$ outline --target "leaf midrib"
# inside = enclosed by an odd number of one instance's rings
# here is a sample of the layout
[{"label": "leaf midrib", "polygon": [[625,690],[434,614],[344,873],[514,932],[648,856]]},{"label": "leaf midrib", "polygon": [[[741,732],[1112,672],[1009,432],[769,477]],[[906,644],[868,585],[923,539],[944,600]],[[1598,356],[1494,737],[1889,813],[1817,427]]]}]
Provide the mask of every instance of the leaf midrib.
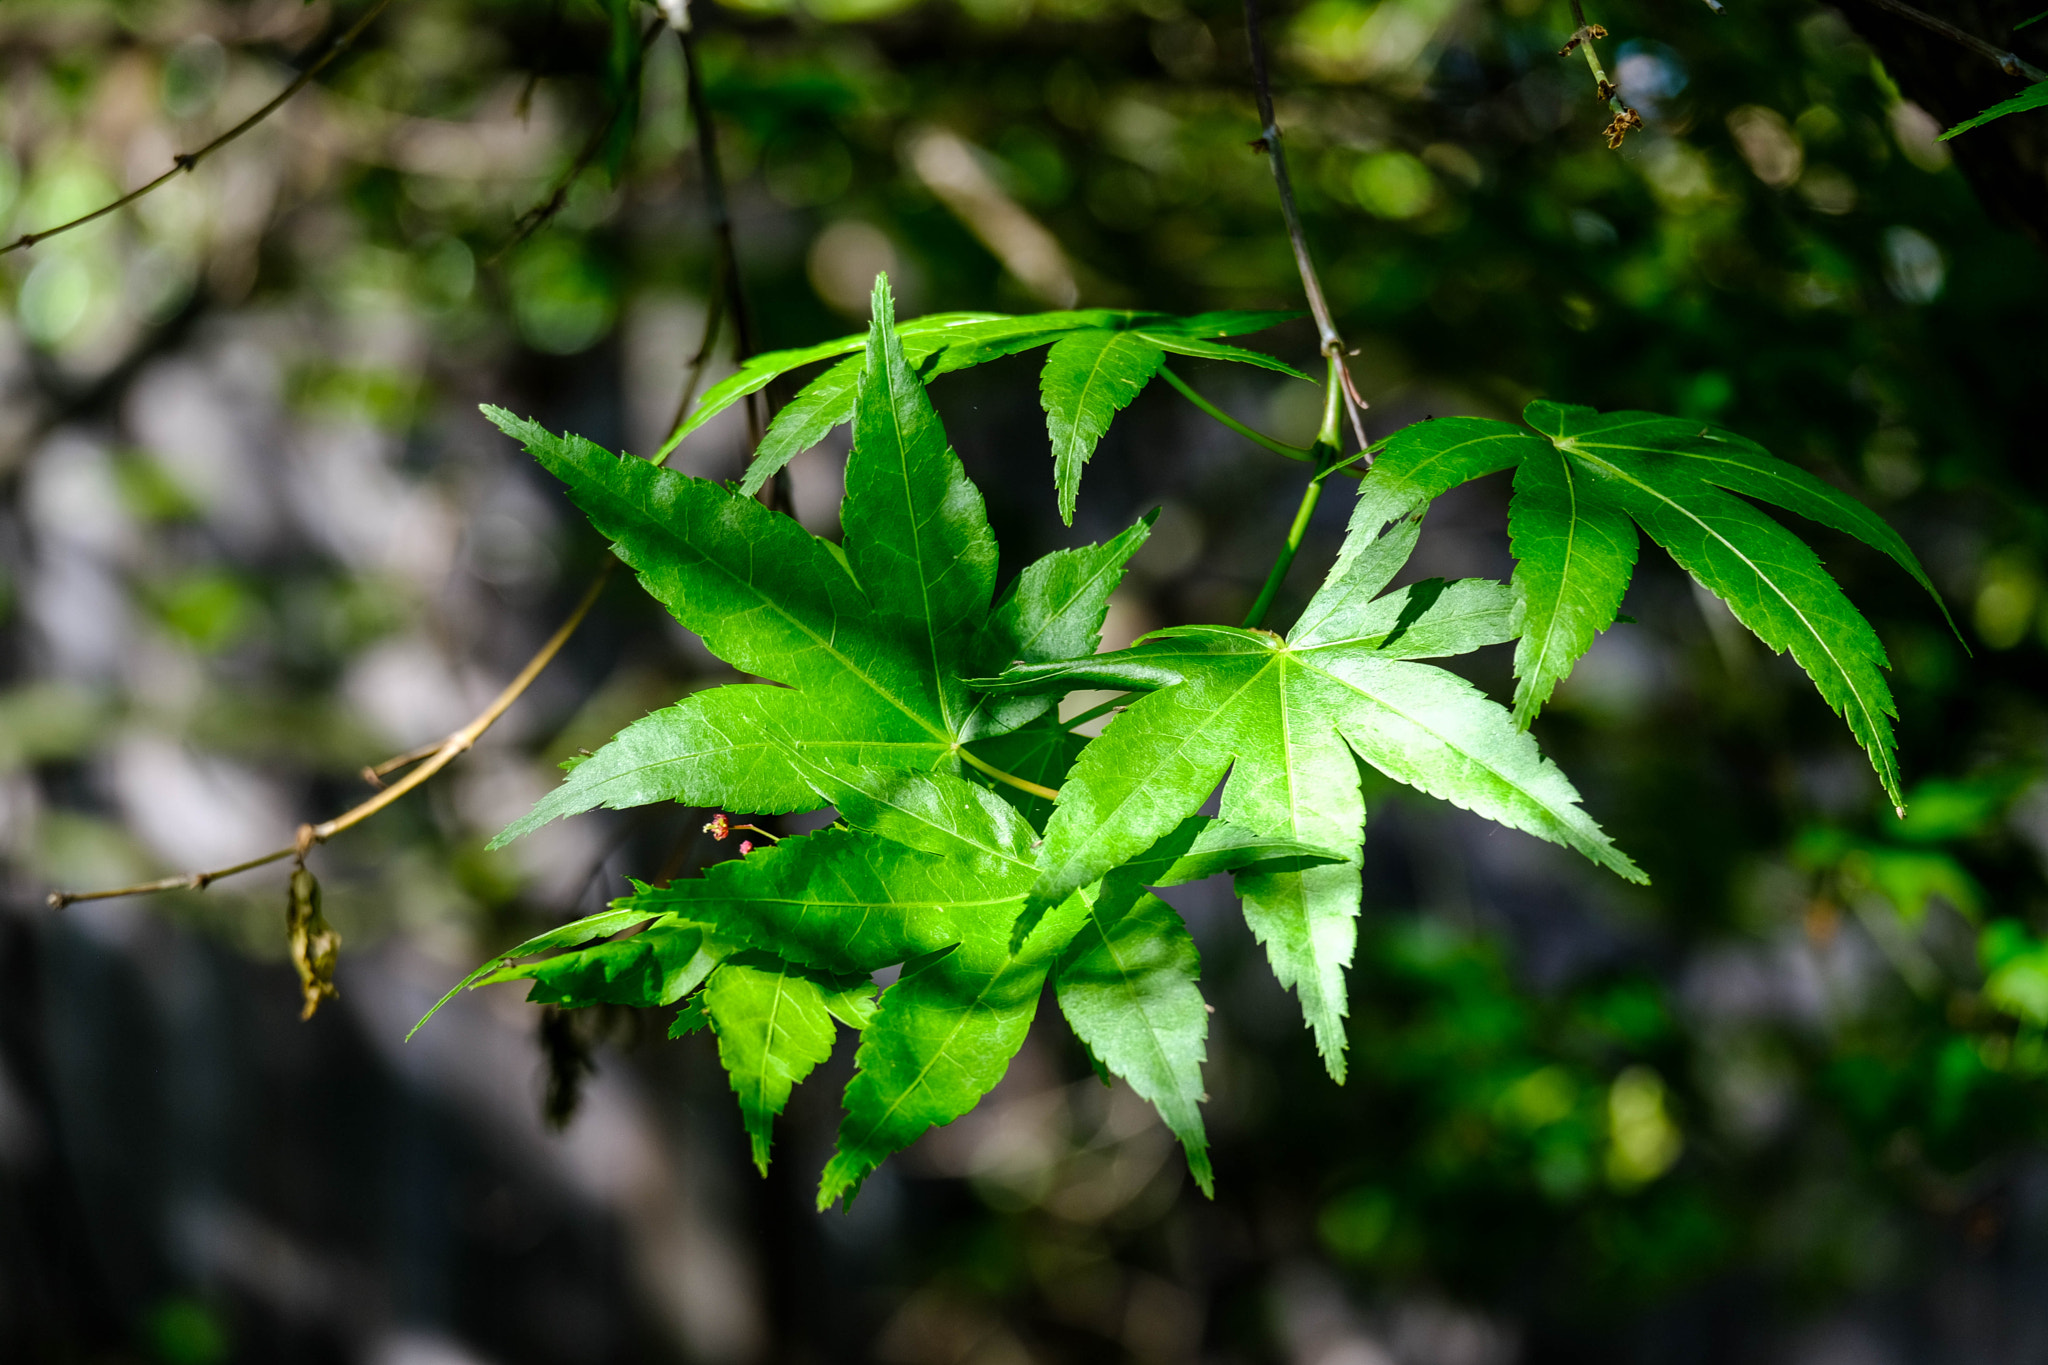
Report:
[{"label": "leaf midrib", "polygon": [[1001,967],[988,975],[982,987],[971,1000],[965,1002],[959,1007],[954,1025],[915,1076],[874,1120],[858,1141],[864,1147],[874,1136],[925,1083],[928,1076],[941,1060],[949,1056],[953,1043],[977,1009],[985,1009],[985,1002],[1001,977],[1017,963],[1013,955]]},{"label": "leaf midrib", "polygon": [[[1128,556],[1121,562],[1105,561],[1097,571],[1089,576],[1080,588],[1062,600],[1057,610],[1047,614],[1045,621],[1030,637],[1019,641],[1020,656],[1048,632],[1071,606],[1099,581],[1113,572],[1120,577],[1128,560]],[[982,692],[959,728],[964,734],[995,694]]]},{"label": "leaf midrib", "polygon": [[[1553,597],[1548,623],[1539,646],[1539,653],[1527,676],[1533,679],[1541,679],[1553,646],[1559,634],[1564,602],[1568,594],[1576,544],[1576,533],[1579,527],[1579,492],[1570,459],[1561,451],[1554,451],[1562,470],[1569,505],[1565,553],[1556,592]],[[1547,698],[1555,685],[1554,681],[1541,698],[1537,697],[1532,683],[1529,700],[1532,706]],[[1517,720],[1526,726],[1526,721],[1518,714]]]},{"label": "leaf midrib", "polygon": [[938,636],[932,612],[931,581],[927,573],[923,530],[929,521],[920,521],[913,493],[908,444],[904,429],[897,385],[898,376],[889,351],[884,347],[881,356],[883,367],[880,384],[885,391],[906,521],[910,527],[911,556],[915,565],[922,608],[921,617],[937,702],[946,727],[945,736],[948,740],[958,739],[963,727],[954,723],[946,685],[952,671],[943,667]]},{"label": "leaf midrib", "polygon": [[[1101,919],[1098,904],[1090,904],[1090,920],[1102,942],[1105,952],[1116,969],[1119,983],[1130,1003],[1127,1007],[1138,1016],[1143,1025],[1145,1041],[1165,1076],[1172,1080],[1174,1067],[1160,1040],[1160,1030],[1155,1026],[1139,992],[1133,982],[1133,975],[1115,941]],[[1181,1094],[1177,1086],[1170,1083],[1166,1094],[1174,1109],[1181,1109]],[[1135,906],[1125,914],[1135,913]]]},{"label": "leaf midrib", "polygon": [[[1932,593],[1932,585],[1918,559],[1902,536],[1874,512],[1839,490],[1823,483],[1821,488],[1841,499],[1845,506],[1835,509],[1844,521],[1856,520],[1866,528],[1860,531],[1846,526],[1831,526],[1872,546],[1895,561]],[[1748,475],[1767,480],[1797,494],[1816,496],[1813,490],[1770,465],[1781,465],[1799,475],[1806,472],[1765,453],[1768,464],[1758,464],[1715,452],[1688,450],[1671,450],[1604,441],[1599,446],[1640,456],[1661,456],[1739,470]],[[1784,500],[1738,489],[1703,474],[1702,480],[1732,493],[1761,498],[1779,508],[1824,526],[1830,522],[1788,505]]]},{"label": "leaf midrib", "polygon": [[[1068,459],[1079,447],[1082,418],[1087,409],[1089,398],[1111,352],[1115,348],[1122,333],[1108,329],[1103,329],[1098,333],[1104,340],[1091,363],[1071,412],[1061,449],[1055,453],[1056,466],[1064,470]],[[1078,336],[1090,335],[1085,331],[1074,334]]]},{"label": "leaf midrib", "polygon": [[[830,606],[833,628],[831,637],[822,635],[808,623],[715,557],[704,553],[628,500],[620,498],[626,508],[661,537],[680,546],[697,562],[712,568],[740,587],[756,601],[813,642],[819,650],[840,664],[846,672],[866,685],[872,692],[940,741],[950,744],[955,736],[937,727],[884,687],[835,645],[841,621],[841,612],[835,604]],[[857,591],[866,591],[849,573],[848,578]],[[809,690],[799,684],[796,690]]]},{"label": "leaf midrib", "polygon": [[[788,978],[789,968],[785,963],[778,972],[771,995],[772,1000],[766,1024],[761,1062],[756,1070],[755,1085],[755,1113],[766,1115],[768,1110],[767,1100],[768,1068],[774,1053],[776,1036],[775,1029]],[[769,1145],[769,1125],[764,1123],[762,1132],[754,1137],[764,1148]]]},{"label": "leaf midrib", "polygon": [[[1303,666],[1312,668],[1335,684],[1405,721],[1429,736],[1445,750],[1459,755],[1491,775],[1505,788],[1526,798],[1568,830],[1574,825],[1573,817],[1587,818],[1581,808],[1568,802],[1561,813],[1551,802],[1501,770],[1491,759],[1473,752],[1401,706],[1309,660],[1303,659]],[[1596,860],[1618,872],[1634,865],[1625,855],[1608,843]],[[1433,666],[1402,661],[1376,659],[1371,661],[1426,670]]]},{"label": "leaf midrib", "polygon": [[[1274,650],[1268,660],[1250,672],[1245,681],[1209,711],[1200,724],[1191,726],[1173,748],[1151,765],[1149,772],[1156,773],[1169,758],[1179,756],[1200,737],[1204,736],[1219,716],[1229,709],[1288,653],[1284,650]],[[1110,824],[1141,791],[1150,790],[1145,785],[1134,786],[1106,812],[1098,813],[1096,822],[1098,827]],[[1188,684],[1184,681],[1173,686],[1184,689]],[[1239,658],[1256,656],[1238,655]],[[1233,751],[1231,761],[1236,759]]]}]

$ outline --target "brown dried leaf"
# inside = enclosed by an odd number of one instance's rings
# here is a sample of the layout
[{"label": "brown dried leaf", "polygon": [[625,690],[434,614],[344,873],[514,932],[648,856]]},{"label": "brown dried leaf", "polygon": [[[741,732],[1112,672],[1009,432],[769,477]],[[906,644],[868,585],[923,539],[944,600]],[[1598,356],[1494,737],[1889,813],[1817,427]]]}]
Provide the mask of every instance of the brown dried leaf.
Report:
[{"label": "brown dried leaf", "polygon": [[301,981],[303,1000],[302,1020],[311,1019],[322,999],[339,997],[333,979],[342,937],[325,920],[321,912],[321,891],[314,876],[302,863],[294,867],[289,884],[287,920],[289,955]]}]

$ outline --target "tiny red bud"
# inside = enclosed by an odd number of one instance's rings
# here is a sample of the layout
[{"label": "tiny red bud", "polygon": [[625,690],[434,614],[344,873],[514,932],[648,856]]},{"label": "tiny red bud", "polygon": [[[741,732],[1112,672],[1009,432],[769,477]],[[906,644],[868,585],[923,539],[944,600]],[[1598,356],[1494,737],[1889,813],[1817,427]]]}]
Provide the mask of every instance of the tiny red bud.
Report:
[{"label": "tiny red bud", "polygon": [[739,854],[744,857],[751,852],[754,846],[752,842],[744,839],[739,846]]}]

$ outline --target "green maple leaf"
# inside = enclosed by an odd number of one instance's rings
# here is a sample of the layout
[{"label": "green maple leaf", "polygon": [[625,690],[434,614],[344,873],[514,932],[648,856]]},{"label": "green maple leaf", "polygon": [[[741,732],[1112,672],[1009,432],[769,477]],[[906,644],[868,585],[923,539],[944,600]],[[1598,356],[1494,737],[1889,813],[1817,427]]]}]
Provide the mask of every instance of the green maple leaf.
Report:
[{"label": "green maple leaf", "polygon": [[722,963],[704,987],[702,1011],[716,1037],[720,1057],[739,1102],[757,1170],[767,1174],[773,1120],[784,1110],[793,1088],[829,1056],[836,1036],[835,1019],[857,1030],[864,1027],[872,1014],[873,983],[865,976],[836,976],[796,967],[765,952],[747,951]]},{"label": "green maple leaf", "polygon": [[1092,645],[1122,567],[1146,536],[1149,519],[1105,545],[1058,552],[1030,567],[992,610],[996,549],[979,492],[966,477],[890,323],[891,301],[883,280],[858,388],[853,449],[847,464],[843,549],[811,535],[797,523],[724,486],[670,472],[488,408],[485,412],[555,474],[652,594],[733,668],[785,686],[739,685],[702,690],[625,728],[496,841],[500,845],[549,820],[601,806],[620,808],[664,800],[747,811],[784,812],[818,804],[782,737],[800,735],[812,754],[866,766],[927,769],[957,765],[966,742],[1021,723],[1036,712],[1013,701],[994,707],[970,694],[961,677]]},{"label": "green maple leaf", "polygon": [[[1191,1167],[1206,1191],[1210,1181],[1196,1102],[1206,1010],[1192,1023],[1186,1005],[1195,966],[1176,916],[1142,891],[1245,867],[1300,868],[1327,860],[1318,850],[1199,818],[1184,821],[1099,887],[1089,887],[1013,952],[1010,932],[1038,875],[1032,826],[994,793],[953,776],[853,768],[800,755],[798,761],[851,827],[790,838],[661,889],[643,889],[630,901],[634,912],[663,922],[705,924],[720,942],[773,952],[784,973],[848,982],[883,967],[906,964],[865,1027],[836,1154],[820,1185],[821,1208],[853,1190],[876,1164],[926,1130],[967,1113],[1002,1076],[1033,1021],[1042,987],[1055,968],[1076,1027],[1102,1040],[1097,1056],[1156,1105],[1187,1148]],[[765,1159],[766,1124],[788,1095],[776,1078],[829,1051],[829,1032],[814,1027],[789,1042],[763,1082],[759,1052],[749,1052],[744,1081],[736,1075],[759,1159]],[[1121,994],[1125,1009],[1145,1009],[1143,1035],[1126,1025],[1104,1031],[1101,1013]],[[741,957],[731,957],[710,976],[709,993]]]},{"label": "green maple leaf", "polygon": [[1505,711],[1456,675],[1412,660],[1458,653],[1511,638],[1506,589],[1486,582],[1427,583],[1375,598],[1410,554],[1420,521],[1406,516],[1382,536],[1354,530],[1330,575],[1289,636],[1213,625],[1162,630],[1125,652],[1011,670],[985,686],[1032,692],[1103,686],[1144,692],[1078,758],[1046,828],[1038,880],[1013,938],[1032,932],[1038,916],[1139,854],[1199,807],[1224,777],[1221,818],[1261,835],[1326,850],[1345,861],[1304,868],[1251,868],[1237,877],[1247,919],[1283,984],[1296,990],[1331,1074],[1343,1079],[1344,970],[1351,960],[1360,895],[1359,856],[1365,814],[1355,761],[1498,822],[1568,846],[1634,881],[1643,876],[1579,807],[1577,793]]},{"label": "green maple leaf", "polygon": [[533,980],[529,1001],[575,1006],[605,1003],[650,1007],[675,1003],[697,987],[738,944],[721,939],[708,925],[625,898],[606,910],[545,932],[490,959],[454,986],[409,1030],[408,1039],[459,993],[485,985],[518,980]]},{"label": "green maple leaf", "polygon": [[1415,424],[1388,438],[1361,487],[1353,532],[1375,528],[1465,481],[1508,467],[1516,470],[1510,514],[1516,633],[1516,721],[1526,726],[1599,632],[1613,623],[1634,566],[1640,527],[1776,652],[1790,651],[1864,748],[1894,804],[1903,806],[1892,727],[1897,712],[1882,672],[1888,664],[1882,644],[1805,543],[1743,499],[1752,497],[1853,536],[1888,555],[1940,601],[1922,566],[1897,533],[1861,504],[1743,437],[1701,423],[1639,412],[1597,413],[1591,409],[1538,401],[1524,412],[1528,425],[1458,417]]},{"label": "green maple leaf", "polygon": [[1141,892],[1124,898],[1098,897],[1060,960],[1053,981],[1062,1013],[1099,1068],[1126,1078],[1135,1092],[1152,1103],[1182,1143],[1192,1175],[1206,1195],[1214,1188],[1199,1105],[1205,1098],[1200,1069],[1205,1060],[1209,1010],[1199,991],[1199,954],[1178,913],[1156,897]]},{"label": "green maple leaf", "polygon": [[2048,83],[2038,83],[2030,86],[2020,94],[1991,106],[1973,117],[1958,124],[1941,134],[1938,140],[1947,140],[1967,131],[2008,115],[2048,107]]},{"label": "green maple leaf", "polygon": [[[1154,376],[1166,354],[1248,363],[1304,380],[1306,376],[1270,356],[1215,342],[1212,338],[1258,331],[1298,316],[1294,313],[1214,312],[1185,318],[1155,313],[1095,309],[1018,316],[968,313],[941,314],[905,321],[894,329],[907,360],[925,380],[1027,350],[1050,347],[1041,378],[1041,397],[1055,456],[1055,478],[1063,518],[1071,525],[1082,467],[1112,420]],[[853,415],[861,365],[858,358],[843,360],[805,386],[773,420],[742,481],[741,492],[754,494],[795,455],[812,446]],[[791,370],[861,349],[866,338],[855,334],[816,345],[755,356],[709,391],[656,455],[657,460],[722,411]]]}]

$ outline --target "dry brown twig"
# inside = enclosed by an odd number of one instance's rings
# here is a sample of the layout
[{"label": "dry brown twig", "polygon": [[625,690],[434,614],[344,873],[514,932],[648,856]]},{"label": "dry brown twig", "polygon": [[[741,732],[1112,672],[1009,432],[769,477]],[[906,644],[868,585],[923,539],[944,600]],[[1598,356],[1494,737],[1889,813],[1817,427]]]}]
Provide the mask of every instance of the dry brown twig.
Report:
[{"label": "dry brown twig", "polygon": [[1257,0],[1244,0],[1244,11],[1257,106],[1261,122],[1261,135],[1252,145],[1269,156],[1296,265],[1319,336],[1319,348],[1339,377],[1343,405],[1361,449],[1370,450],[1361,415],[1367,404],[1344,361],[1348,353],[1333,320],[1309,247],[1292,187],[1272,97],[1270,77]]},{"label": "dry brown twig", "polygon": [[1571,0],[1572,16],[1578,27],[1557,54],[1562,58],[1576,50],[1582,50],[1594,80],[1596,98],[1607,105],[1613,117],[1604,131],[1609,149],[1620,149],[1628,132],[1640,129],[1645,125],[1639,114],[1621,99],[1618,87],[1608,76],[1597,54],[1594,41],[1608,37],[1606,28],[1588,22],[1580,0]]},{"label": "dry brown twig", "polygon": [[376,0],[367,11],[342,33],[317,60],[298,74],[283,90],[240,122],[192,152],[175,154],[171,168],[153,179],[94,210],[73,219],[39,231],[25,233],[0,248],[0,255],[31,247],[51,237],[84,226],[141,199],[182,173],[192,171],[200,162],[254,128],[301,91],[346,50],[394,0]]},{"label": "dry brown twig", "polygon": [[[732,218],[717,143],[716,130],[705,91],[693,28],[688,24],[686,10],[683,22],[674,24],[685,62],[686,89],[705,186],[705,198],[719,255],[721,284],[735,337],[735,359],[742,363],[755,353],[755,338],[738,261]],[[744,400],[751,448],[760,446],[767,421],[754,394]]]},{"label": "dry brown twig", "polygon": [[560,651],[591,610],[617,562],[609,557],[573,612],[481,713],[437,744],[421,761],[418,751],[395,758],[369,772],[389,771],[415,761],[419,763],[405,777],[340,815],[321,823],[302,826],[294,843],[227,867],[182,874],[115,888],[82,892],[52,891],[46,901],[55,910],[73,903],[184,889],[202,890],[217,881],[294,856],[302,863],[309,849],[364,821],[418,787],[474,745],[526,690]]},{"label": "dry brown twig", "polygon": [[[513,235],[493,252],[484,263],[487,268],[495,266],[561,211],[572,188],[610,138],[629,102],[623,99],[614,105],[608,116],[593,131],[569,166],[553,185],[548,197],[523,213],[515,220]],[[643,59],[665,27],[664,21],[656,20],[643,32],[639,54]]]},{"label": "dry brown twig", "polygon": [[1946,38],[1998,65],[2007,75],[2024,78],[2033,83],[2048,81],[2048,72],[2021,58],[2014,52],[1999,47],[1947,21],[1900,0],[1867,0],[1870,4]]}]

